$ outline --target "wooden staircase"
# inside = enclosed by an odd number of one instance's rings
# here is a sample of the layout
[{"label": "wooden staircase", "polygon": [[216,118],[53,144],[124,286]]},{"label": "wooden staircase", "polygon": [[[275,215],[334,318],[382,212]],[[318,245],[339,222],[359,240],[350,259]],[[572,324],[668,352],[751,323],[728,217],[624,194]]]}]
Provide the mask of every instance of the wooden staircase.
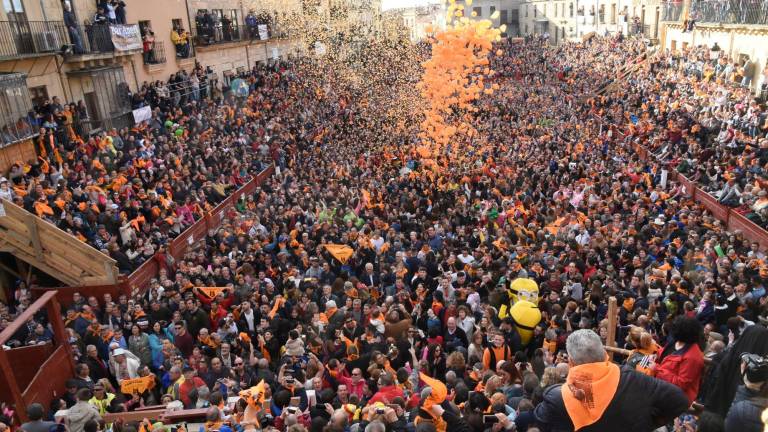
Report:
[{"label": "wooden staircase", "polygon": [[110,285],[117,283],[119,273],[117,269],[115,260],[44,220],[6,200],[0,200],[0,252],[7,252],[46,273],[52,277],[70,286]]}]

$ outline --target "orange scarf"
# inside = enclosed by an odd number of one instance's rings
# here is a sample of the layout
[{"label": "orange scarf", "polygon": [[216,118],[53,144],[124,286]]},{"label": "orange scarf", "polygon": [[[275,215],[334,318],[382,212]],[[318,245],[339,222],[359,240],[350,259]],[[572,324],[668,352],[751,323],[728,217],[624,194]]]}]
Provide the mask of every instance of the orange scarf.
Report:
[{"label": "orange scarf", "polygon": [[620,370],[618,365],[611,363],[606,357],[606,361],[599,363],[589,363],[576,366],[570,369],[566,382],[561,388],[564,404],[576,430],[589,426],[599,421],[616,393],[620,377]]}]

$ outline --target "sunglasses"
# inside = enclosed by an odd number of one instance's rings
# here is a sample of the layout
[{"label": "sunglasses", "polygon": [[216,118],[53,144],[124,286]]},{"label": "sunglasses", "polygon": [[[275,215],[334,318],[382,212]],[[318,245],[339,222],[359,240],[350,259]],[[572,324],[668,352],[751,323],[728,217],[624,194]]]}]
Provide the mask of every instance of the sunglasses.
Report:
[{"label": "sunglasses", "polygon": [[234,363],[235,366],[241,366],[245,363],[239,362]]}]

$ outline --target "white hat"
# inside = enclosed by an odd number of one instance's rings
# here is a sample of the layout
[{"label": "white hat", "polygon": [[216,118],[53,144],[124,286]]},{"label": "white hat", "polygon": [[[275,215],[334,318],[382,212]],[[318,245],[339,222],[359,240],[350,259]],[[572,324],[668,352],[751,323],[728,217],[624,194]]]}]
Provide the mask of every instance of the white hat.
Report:
[{"label": "white hat", "polygon": [[661,226],[665,225],[665,222],[660,218],[656,218],[653,223],[656,225],[660,225]]},{"label": "white hat", "polygon": [[116,348],[113,352],[113,356],[124,355],[126,353],[124,349],[120,348]]},{"label": "white hat", "polygon": [[330,300],[326,302],[326,308],[336,308],[337,306],[335,301],[334,300]]}]

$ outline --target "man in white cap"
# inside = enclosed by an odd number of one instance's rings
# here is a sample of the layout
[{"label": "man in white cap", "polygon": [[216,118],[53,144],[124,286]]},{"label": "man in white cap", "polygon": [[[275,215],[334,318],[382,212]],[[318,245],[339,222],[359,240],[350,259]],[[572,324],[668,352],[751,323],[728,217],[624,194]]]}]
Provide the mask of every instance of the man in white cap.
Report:
[{"label": "man in white cap", "polygon": [[140,362],[136,356],[129,351],[122,348],[117,348],[112,351],[110,364],[114,375],[117,379],[119,384],[124,379],[137,378]]}]

